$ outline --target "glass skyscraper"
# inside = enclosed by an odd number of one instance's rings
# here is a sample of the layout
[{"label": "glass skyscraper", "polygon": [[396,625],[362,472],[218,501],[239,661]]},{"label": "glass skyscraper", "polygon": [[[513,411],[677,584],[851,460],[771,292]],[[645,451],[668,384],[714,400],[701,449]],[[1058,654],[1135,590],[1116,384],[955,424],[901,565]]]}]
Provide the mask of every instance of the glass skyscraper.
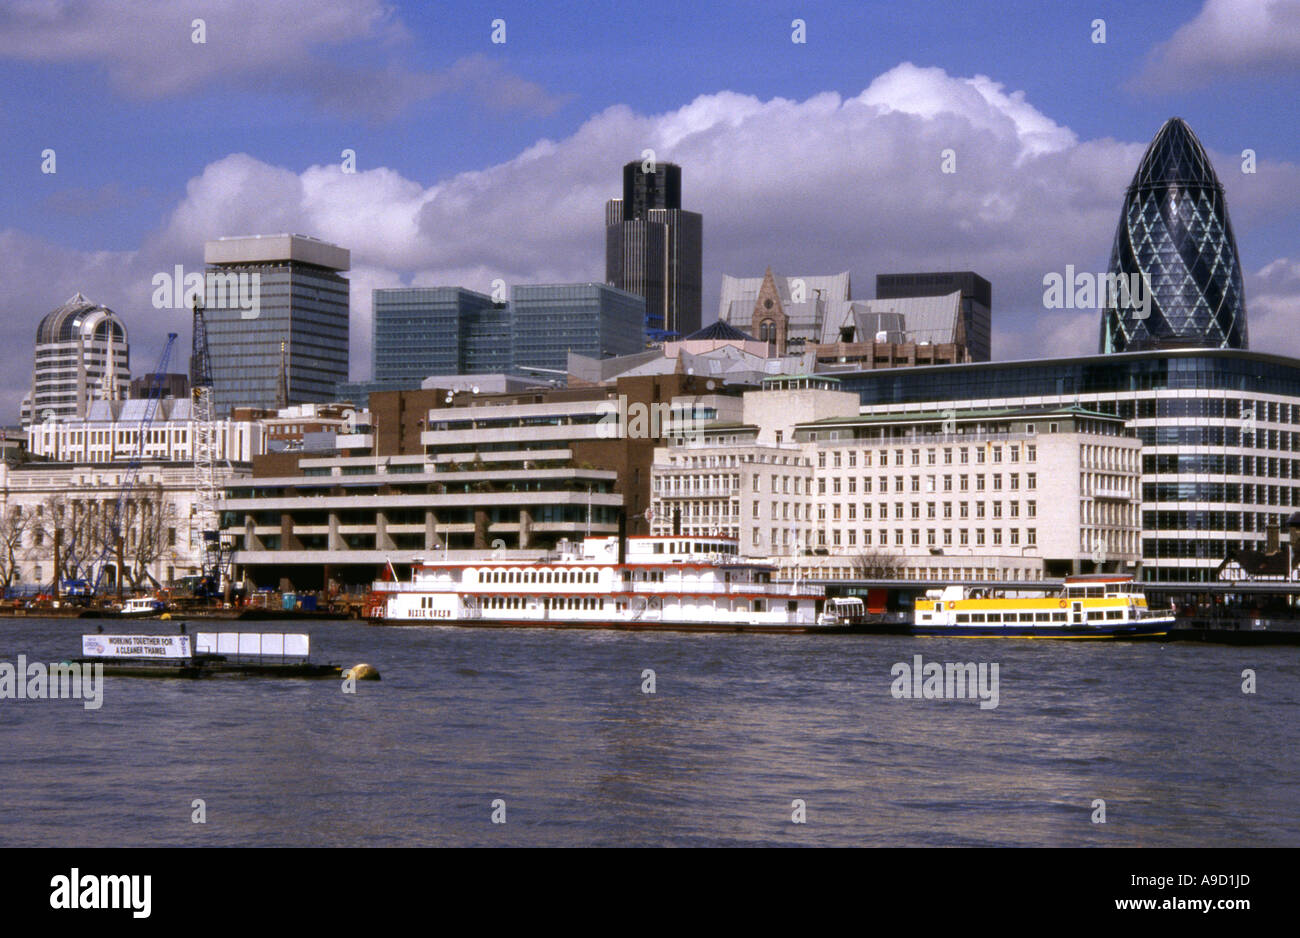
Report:
[{"label": "glass skyscraper", "polygon": [[349,268],[350,254],[346,249],[309,237],[287,234],[224,238],[206,243],[205,318],[213,376],[213,401],[217,417],[228,415],[232,406],[276,407],[281,367],[281,346],[284,342],[288,404],[335,401],[335,386],[349,377],[349,282],[339,274]]},{"label": "glass skyscraper", "polygon": [[1100,352],[1183,347],[1248,349],[1246,313],[1241,268],[1222,187],[1199,140],[1181,118],[1172,118],[1163,125],[1150,144],[1127,191],[1113,246],[1109,272],[1135,287],[1134,275],[1141,277],[1140,294],[1121,292],[1107,303],[1102,314]]}]

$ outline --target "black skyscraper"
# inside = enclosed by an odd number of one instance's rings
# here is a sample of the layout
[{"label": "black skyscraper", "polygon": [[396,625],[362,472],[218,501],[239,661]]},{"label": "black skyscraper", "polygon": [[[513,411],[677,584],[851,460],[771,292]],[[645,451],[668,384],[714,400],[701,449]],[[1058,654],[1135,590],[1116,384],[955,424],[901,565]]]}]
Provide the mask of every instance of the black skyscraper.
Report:
[{"label": "black skyscraper", "polygon": [[944,296],[960,290],[962,315],[967,349],[974,362],[991,361],[991,283],[972,271],[892,274],[881,274],[876,276],[876,299],[887,299],[927,296]]},{"label": "black skyscraper", "polygon": [[642,162],[631,162],[623,167],[623,197],[606,203],[607,249],[606,283],[647,299],[646,336],[656,340],[669,333],[685,335],[697,330],[701,324],[702,286],[702,216],[681,208],[681,168],[675,164],[657,163],[648,173]]}]

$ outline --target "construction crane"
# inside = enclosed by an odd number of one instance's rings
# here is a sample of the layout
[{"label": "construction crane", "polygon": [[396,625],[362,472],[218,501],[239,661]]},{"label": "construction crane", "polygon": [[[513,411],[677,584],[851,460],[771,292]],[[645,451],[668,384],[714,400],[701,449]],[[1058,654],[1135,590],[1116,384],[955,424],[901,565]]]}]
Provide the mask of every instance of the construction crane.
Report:
[{"label": "construction crane", "polygon": [[193,518],[202,539],[201,577],[195,595],[211,599],[221,594],[230,555],[229,547],[221,542],[218,512],[217,433],[213,395],[213,376],[202,303],[196,295],[193,302],[192,345],[190,363],[190,380],[193,404],[195,493]]},{"label": "construction crane", "polygon": [[[145,454],[147,434],[152,425],[161,396],[165,376],[173,345],[177,337],[177,333],[169,333],[167,341],[157,366],[150,377],[145,407],[137,429],[135,450],[128,464],[114,508],[113,513],[106,528],[103,549],[95,565],[95,578],[90,590],[90,596],[97,595],[110,557],[120,551],[122,540],[122,524],[127,512],[128,503]],[[122,559],[119,555],[119,568],[116,573],[119,592],[123,576]]]}]

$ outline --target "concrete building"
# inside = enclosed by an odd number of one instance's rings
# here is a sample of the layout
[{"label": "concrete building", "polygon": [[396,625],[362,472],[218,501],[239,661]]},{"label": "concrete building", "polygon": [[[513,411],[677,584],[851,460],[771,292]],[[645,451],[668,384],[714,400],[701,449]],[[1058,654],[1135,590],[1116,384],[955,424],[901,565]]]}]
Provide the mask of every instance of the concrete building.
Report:
[{"label": "concrete building", "polygon": [[[138,455],[147,460],[186,462],[194,460],[195,423],[191,399],[164,398],[159,401],[142,450],[139,441],[140,424],[149,401],[143,399],[92,402],[85,419],[35,425],[28,430],[28,449],[34,457],[55,462],[84,462],[96,464],[128,463]],[[218,461],[248,464],[264,449],[264,427],[254,416],[246,415],[242,420],[237,413],[234,419],[219,419],[214,436],[215,457]]]},{"label": "concrete building", "polygon": [[1232,349],[1170,349],[1057,359],[836,373],[842,389],[859,395],[863,415],[882,418],[957,410],[1077,407],[1119,418],[1135,432],[1142,446],[1140,469],[1142,577],[1151,583],[1209,583],[1230,550],[1262,550],[1270,526],[1282,526],[1300,501],[1300,359]]},{"label": "concrete building", "polygon": [[[0,585],[16,592],[49,591],[56,578],[95,580],[111,520],[129,472],[123,462],[58,461],[0,465]],[[182,577],[199,574],[203,556],[202,533],[194,511],[196,495],[192,462],[149,459],[141,465],[121,516],[124,586],[146,588],[171,585]],[[115,588],[119,578],[117,555],[110,554],[104,565],[101,589]],[[226,481],[248,475],[247,463],[225,466]],[[55,571],[55,527],[60,530],[59,571]]]},{"label": "concrete building", "polygon": [[285,350],[286,403],[329,402],[335,399],[336,384],[348,381],[349,285],[341,273],[350,267],[350,253],[336,245],[301,235],[283,234],[219,238],[205,244],[205,317],[213,374],[213,400],[218,417],[239,406],[273,408],[280,402],[281,348]]},{"label": "concrete building", "polygon": [[647,534],[651,457],[671,422],[670,401],[692,419],[712,419],[720,405],[703,378],[672,375],[625,379],[605,388],[532,390],[505,394],[457,392],[439,388],[371,393],[370,431],[338,437],[338,452],[328,455],[273,453],[254,461],[254,478],[227,491],[225,530],[236,539],[236,580],[245,575],[255,584],[320,589],[328,584],[367,584],[390,562],[403,571],[415,560],[441,551],[454,558],[507,550],[539,553],[554,548],[560,539],[616,533],[621,513],[631,534]]},{"label": "concrete building", "polygon": [[1015,408],[918,413],[895,417],[860,416],[857,395],[839,391],[833,377],[771,379],[765,390],[744,393],[741,418],[711,422],[692,435],[679,434],[656,454],[652,478],[654,534],[724,534],[738,539],[742,554],[778,564],[784,575],[926,579],[1036,579],[1084,571],[1134,569],[1140,557],[1139,442],[1118,418],[1077,408]]},{"label": "concrete building", "polygon": [[43,317],[36,331],[34,365],[31,392],[23,402],[21,420],[24,427],[39,422],[84,418],[91,402],[98,400],[120,400],[127,397],[130,381],[129,343],[125,326],[112,309],[93,303],[79,293]]}]

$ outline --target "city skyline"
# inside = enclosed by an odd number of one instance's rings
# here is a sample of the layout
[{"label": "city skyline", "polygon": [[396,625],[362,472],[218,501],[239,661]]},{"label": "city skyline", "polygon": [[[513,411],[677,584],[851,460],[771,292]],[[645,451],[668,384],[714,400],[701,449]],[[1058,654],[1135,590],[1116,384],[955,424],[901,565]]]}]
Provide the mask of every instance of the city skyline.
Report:
[{"label": "city skyline", "polygon": [[[79,291],[121,314],[144,361],[169,331],[188,325],[188,310],[153,307],[151,277],[178,264],[200,270],[203,241],[228,234],[297,230],[352,250],[352,380],[364,380],[370,356],[370,291],[376,287],[452,284],[491,293],[491,283],[603,281],[603,204],[618,194],[617,168],[648,150],[683,167],[683,204],[707,217],[703,303],[707,325],[723,273],[742,273],[769,262],[785,270],[851,270],[860,280],[899,270],[976,270],[999,294],[992,346],[997,360],[1084,353],[1095,347],[1098,310],[1045,310],[1042,277],[1067,268],[1104,271],[1125,188],[1151,138],[1169,116],[1182,116],[1205,144],[1232,209],[1251,313],[1253,346],[1300,354],[1286,317],[1300,294],[1293,216],[1300,203],[1300,145],[1292,128],[1267,116],[1295,95],[1294,27],[1227,2],[1000,9],[973,10],[910,11],[896,24],[881,11],[815,6],[804,16],[806,43],[794,42],[791,14],[771,8],[708,18],[707,31],[666,51],[634,45],[623,73],[579,80],[574,65],[616,41],[584,29],[582,57],[553,15],[505,5],[505,43],[493,43],[490,18],[455,8],[441,30],[415,4],[386,8],[360,0],[326,5],[340,14],[330,25],[308,30],[280,60],[252,45],[217,73],[194,54],[235,55],[226,42],[257,20],[209,16],[204,44],[193,43],[188,14],[112,23],[96,3],[69,15],[56,31],[20,11],[0,14],[0,70],[17,93],[4,118],[15,144],[3,158],[7,226],[0,234],[0,288],[6,325],[22,336],[67,296]],[[372,91],[407,75],[406,93],[331,98],[303,72],[321,51],[350,43],[360,64],[334,68]],[[190,123],[233,103],[266,107],[247,127],[190,133]],[[29,375],[29,349],[14,348],[0,400],[12,422]],[[90,64],[68,65],[67,43],[80,34],[103,38]],[[156,81],[141,79],[148,43],[172,32],[180,39],[158,54]],[[768,50],[762,76],[736,66],[740,47]],[[399,144],[409,133],[455,140],[429,150]],[[1188,53],[1209,44],[1221,50],[1193,70]],[[870,52],[867,65],[843,65],[845,46]],[[53,148],[58,172],[41,174],[41,153]],[[134,143],[103,145],[110,128]],[[1246,149],[1254,153],[1255,173],[1243,172]],[[676,7],[678,31],[693,14]],[[144,157],[165,147],[175,159]],[[948,149],[956,171],[942,171]],[[283,112],[286,96],[303,107]]]}]

